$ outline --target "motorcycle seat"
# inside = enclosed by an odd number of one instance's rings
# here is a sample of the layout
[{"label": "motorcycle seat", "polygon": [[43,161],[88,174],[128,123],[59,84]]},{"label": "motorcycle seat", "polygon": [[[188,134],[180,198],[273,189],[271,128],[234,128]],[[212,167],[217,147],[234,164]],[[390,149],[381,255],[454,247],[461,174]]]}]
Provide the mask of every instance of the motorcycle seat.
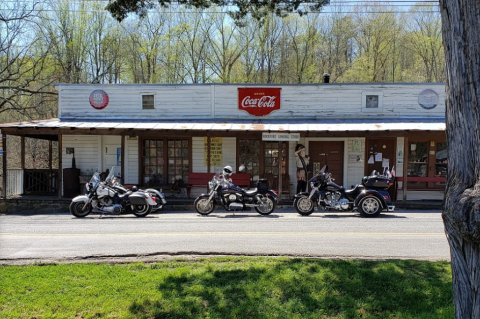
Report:
[{"label": "motorcycle seat", "polygon": [[346,194],[358,194],[365,189],[365,186],[360,184],[358,184],[353,188],[345,191]]},{"label": "motorcycle seat", "polygon": [[124,194],[118,194],[119,198],[123,200],[128,198],[133,192],[129,190],[130,191],[128,191]]},{"label": "motorcycle seat", "polygon": [[258,191],[256,188],[254,189],[245,190],[245,193],[248,195],[252,196],[257,194],[258,192]]}]

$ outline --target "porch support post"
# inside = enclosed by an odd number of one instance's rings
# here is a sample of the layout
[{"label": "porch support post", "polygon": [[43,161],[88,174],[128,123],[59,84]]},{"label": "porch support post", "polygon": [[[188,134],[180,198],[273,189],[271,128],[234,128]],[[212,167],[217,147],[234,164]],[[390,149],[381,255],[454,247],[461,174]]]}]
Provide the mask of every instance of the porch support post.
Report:
[{"label": "porch support post", "polygon": [[63,172],[62,168],[63,164],[62,151],[63,147],[62,142],[62,136],[60,133],[58,136],[58,160],[59,164],[58,171],[58,177],[57,181],[58,189],[58,195],[61,199],[62,195],[62,190]]},{"label": "porch support post", "polygon": [[[124,170],[125,164],[124,166],[125,160],[125,135],[121,135],[121,152],[120,156],[121,166],[121,178],[122,184],[125,184],[125,168]],[[139,172],[141,172],[140,170]]]},{"label": "porch support post", "polygon": [[282,193],[282,183],[283,159],[283,141],[279,141],[279,152],[278,165],[279,169],[278,178],[278,188],[279,200],[281,199]]},{"label": "porch support post", "polygon": [[3,150],[3,154],[2,158],[3,164],[2,170],[3,178],[3,182],[2,197],[5,198],[6,198],[7,181],[7,151],[6,134],[3,134],[2,132]]},{"label": "porch support post", "polygon": [[211,168],[211,147],[210,142],[211,144],[211,139],[209,134],[207,134],[207,166],[208,164],[207,171],[207,184],[210,178]]},{"label": "porch support post", "polygon": [[49,169],[52,169],[52,140],[49,140]]},{"label": "porch support post", "polygon": [[23,135],[20,137],[21,141],[21,158],[20,167],[23,171],[25,168],[25,137]]},{"label": "porch support post", "polygon": [[407,187],[408,177],[408,157],[409,151],[408,147],[409,145],[408,136],[408,132],[405,136],[404,143],[404,147],[403,174],[403,203],[405,204],[407,200],[407,191],[408,191]]}]

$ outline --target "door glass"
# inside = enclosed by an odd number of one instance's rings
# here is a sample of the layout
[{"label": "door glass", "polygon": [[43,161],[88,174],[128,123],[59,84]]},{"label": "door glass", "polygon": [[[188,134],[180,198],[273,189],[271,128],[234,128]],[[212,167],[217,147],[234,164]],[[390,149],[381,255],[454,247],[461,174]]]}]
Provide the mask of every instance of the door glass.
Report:
[{"label": "door glass", "polygon": [[253,182],[255,182],[259,179],[260,173],[260,141],[255,139],[242,139],[238,141],[239,145],[239,165],[244,165],[245,169],[242,173],[249,173]]},{"label": "door glass", "polygon": [[[278,189],[279,185],[278,182],[279,170],[282,166],[282,175],[286,176],[287,170],[287,155],[287,142],[265,142],[264,146],[265,158],[264,164],[265,170],[265,176],[269,181],[269,187],[272,189]],[[280,145],[282,145],[282,151],[280,154]],[[284,179],[281,183],[286,182]]]},{"label": "door glass", "polygon": [[173,184],[177,180],[183,180],[183,182],[188,182],[189,162],[189,145],[188,140],[182,139],[175,140],[168,140],[168,157],[169,161],[168,170],[168,179],[167,184]]}]

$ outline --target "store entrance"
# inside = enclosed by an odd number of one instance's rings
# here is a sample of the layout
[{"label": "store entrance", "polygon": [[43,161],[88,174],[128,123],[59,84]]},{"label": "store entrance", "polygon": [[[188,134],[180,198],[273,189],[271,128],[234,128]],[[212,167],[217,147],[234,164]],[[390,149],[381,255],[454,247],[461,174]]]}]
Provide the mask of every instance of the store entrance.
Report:
[{"label": "store entrance", "polygon": [[311,141],[309,144],[310,168],[311,166],[310,172],[307,178],[310,178],[318,173],[318,172],[324,165],[328,165],[328,171],[331,173],[337,184],[343,184],[344,151],[344,141]]}]

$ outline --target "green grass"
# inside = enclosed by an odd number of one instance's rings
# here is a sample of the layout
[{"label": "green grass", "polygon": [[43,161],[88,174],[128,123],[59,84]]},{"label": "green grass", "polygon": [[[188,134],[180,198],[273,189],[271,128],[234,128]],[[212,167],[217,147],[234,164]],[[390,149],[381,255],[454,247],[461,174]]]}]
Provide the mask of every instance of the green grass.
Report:
[{"label": "green grass", "polygon": [[155,263],[109,264],[77,264],[10,266],[0,266],[0,318],[222,318],[428,318],[454,318],[450,263],[444,262],[331,260],[240,257],[219,257],[196,260],[178,259]]}]

